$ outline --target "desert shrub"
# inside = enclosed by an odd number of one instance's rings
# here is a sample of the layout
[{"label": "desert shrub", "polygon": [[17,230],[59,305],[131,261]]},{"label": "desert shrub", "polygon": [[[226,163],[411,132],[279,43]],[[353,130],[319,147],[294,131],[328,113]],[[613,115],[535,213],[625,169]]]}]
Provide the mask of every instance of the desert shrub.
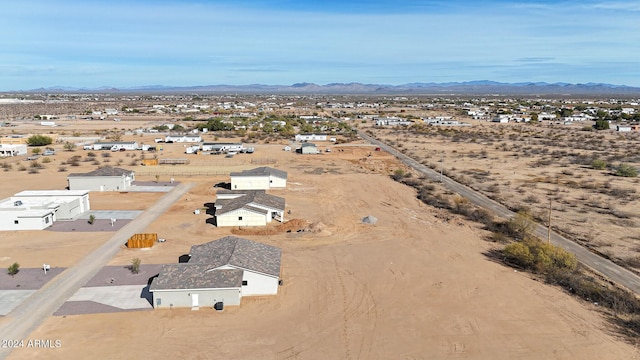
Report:
[{"label": "desert shrub", "polygon": [[51,137],[42,135],[32,135],[34,136],[30,136],[27,140],[27,144],[30,146],[42,146],[49,145],[53,143],[53,139]]},{"label": "desert shrub", "polygon": [[525,210],[520,210],[508,221],[507,226],[509,230],[509,234],[513,236],[518,239],[523,240],[529,237],[535,225],[529,212]]},{"label": "desert shrub", "polygon": [[136,257],[137,258],[132,259],[130,267],[130,271],[134,274],[138,274],[140,269],[141,260],[140,259]]},{"label": "desert shrub", "polygon": [[46,157],[42,159],[42,163],[50,163],[51,161],[51,159],[47,157]]},{"label": "desert shrub", "polygon": [[492,232],[488,240],[499,243],[504,244],[508,243],[510,240],[506,235],[500,232]]},{"label": "desert shrub", "polygon": [[400,181],[406,174],[406,172],[405,171],[401,169],[396,169],[392,175],[392,178],[396,181]]},{"label": "desert shrub", "polygon": [[88,223],[92,225],[93,225],[96,219],[95,215],[91,214],[88,219]]},{"label": "desert shrub", "polygon": [[60,166],[58,169],[59,172],[66,172],[67,170],[68,169],[64,166]]},{"label": "desert shrub", "polygon": [[38,168],[34,168],[32,167],[28,169],[28,173],[31,174],[35,174],[39,173],[39,169]]},{"label": "desert shrub", "polygon": [[34,169],[38,169],[43,168],[43,165],[36,160],[30,162],[30,168]]},{"label": "desert shrub", "polygon": [[8,269],[8,274],[12,276],[16,275],[19,271],[19,269],[20,265],[16,262],[15,262],[9,266]]},{"label": "desert shrub", "polygon": [[103,152],[102,154],[101,152],[101,156],[104,158],[108,158],[111,157],[111,153],[107,152]]},{"label": "desert shrub", "polygon": [[605,169],[607,164],[604,160],[596,159],[592,161],[591,165],[593,169],[599,170],[603,170]]},{"label": "desert shrub", "polygon": [[1,166],[4,170],[4,171],[8,171],[12,169],[13,168],[12,164],[3,162]]},{"label": "desert shrub", "polygon": [[90,152],[87,153],[86,156],[92,158],[96,157],[96,153],[90,151]]},{"label": "desert shrub", "polygon": [[620,164],[617,168],[615,173],[617,176],[628,177],[637,177],[638,173],[638,169],[630,165],[624,164]]},{"label": "desert shrub", "polygon": [[20,165],[18,168],[19,171],[26,171],[27,169],[25,165]]},{"label": "desert shrub", "polygon": [[528,238],[528,239],[510,244],[503,249],[503,253],[508,261],[524,268],[530,270],[540,273],[545,273],[556,270],[572,271],[577,268],[577,258],[572,254],[559,247],[543,242],[536,238]]}]

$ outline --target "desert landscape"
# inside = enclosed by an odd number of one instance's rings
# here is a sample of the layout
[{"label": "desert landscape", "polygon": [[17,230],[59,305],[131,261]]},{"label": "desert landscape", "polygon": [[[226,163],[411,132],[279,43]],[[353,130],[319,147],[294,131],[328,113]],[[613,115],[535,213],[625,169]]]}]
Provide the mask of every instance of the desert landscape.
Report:
[{"label": "desert landscape", "polygon": [[[478,223],[419,201],[416,189],[391,179],[396,170],[411,171],[394,157],[357,138],[340,136],[340,142],[319,142],[320,155],[304,155],[282,150],[293,142],[279,136],[252,140],[253,154],[224,155],[184,154],[184,144],[164,144],[158,152],[64,150],[65,140],[117,133],[121,140],[154,143],[155,133],[136,134],[133,130],[174,121],[168,116],[130,115],[117,121],[57,120],[55,155],[35,171],[25,158],[2,159],[5,184],[0,191],[3,198],[23,190],[66,188],[68,173],[87,172],[108,164],[136,171],[136,181],[163,184],[170,180],[195,185],[145,230],[167,240],[147,249],[122,248],[107,265],[126,267],[137,257],[145,265],[178,263],[178,256],[188,253],[191,246],[234,234],[282,249],[282,285],[277,296],[246,297],[240,306],[218,312],[210,308],[136,311],[51,316],[30,335],[29,339],[59,339],[61,346],[55,349],[23,348],[13,350],[8,359],[95,357],[117,359],[150,356],[202,359],[216,358],[237,359],[428,359],[439,358],[490,359],[632,359],[640,357],[633,341],[622,335],[599,305],[579,299],[531,274],[506,266],[487,254],[505,245],[488,240],[491,233]],[[552,195],[552,228],[575,236],[576,240],[625,261],[634,257],[637,220],[633,210],[637,180],[609,175],[590,168],[592,157],[605,155],[577,145],[588,144],[591,134],[572,128],[475,123],[473,127],[449,131],[374,127],[371,120],[352,124],[437,169],[444,150],[444,173],[516,208],[527,205],[536,218],[542,218]],[[291,232],[265,229],[218,228],[207,222],[211,214],[193,212],[215,201],[216,184],[229,181],[229,173],[266,165],[288,172],[287,189],[269,191],[285,198]],[[53,267],[70,268],[109,239],[113,231],[71,232],[38,231],[0,232],[0,266],[5,268],[18,261],[22,268],[37,268],[48,262]],[[145,210],[163,196],[159,192],[90,192],[92,210]],[[2,129],[4,135],[42,133],[44,128],[33,122],[14,122],[17,126]],[[189,165],[141,166],[142,158],[189,158]],[[635,134],[623,138],[609,134],[601,142],[614,141],[621,152],[637,141]],[[204,141],[241,141],[226,134],[203,134]],[[589,161],[572,161],[580,154],[589,152]],[[570,149],[554,150],[553,145],[569,144]],[[367,216],[376,218],[374,223],[362,222]]]}]

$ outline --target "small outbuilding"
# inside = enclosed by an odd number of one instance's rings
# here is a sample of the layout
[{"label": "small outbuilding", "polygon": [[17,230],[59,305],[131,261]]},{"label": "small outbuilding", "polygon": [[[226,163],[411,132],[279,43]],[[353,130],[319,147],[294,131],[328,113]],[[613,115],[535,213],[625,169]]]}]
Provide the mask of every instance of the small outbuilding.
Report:
[{"label": "small outbuilding", "polygon": [[115,167],[106,166],[87,173],[73,173],[68,175],[69,190],[111,191],[124,191],[130,189],[134,180],[135,182],[135,175],[134,171],[124,169]]},{"label": "small outbuilding", "polygon": [[316,154],[320,153],[319,149],[317,148],[316,144],[306,142],[308,143],[303,143],[299,149],[299,152],[302,154]]},{"label": "small outbuilding", "polygon": [[274,188],[286,188],[287,172],[269,167],[260,167],[255,169],[245,170],[241,172],[233,172],[230,174],[231,180],[231,190],[266,190]]}]

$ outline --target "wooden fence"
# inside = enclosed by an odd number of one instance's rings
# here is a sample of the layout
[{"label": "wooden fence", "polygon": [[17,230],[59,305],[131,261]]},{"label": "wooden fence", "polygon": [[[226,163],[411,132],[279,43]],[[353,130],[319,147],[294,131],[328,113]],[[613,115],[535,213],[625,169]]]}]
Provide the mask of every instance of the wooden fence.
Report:
[{"label": "wooden fence", "polygon": [[127,240],[127,248],[151,248],[158,239],[157,233],[144,233],[142,234],[135,234]]},{"label": "wooden fence", "polygon": [[155,166],[159,164],[159,163],[158,159],[143,159],[142,161],[142,165],[149,166]]}]

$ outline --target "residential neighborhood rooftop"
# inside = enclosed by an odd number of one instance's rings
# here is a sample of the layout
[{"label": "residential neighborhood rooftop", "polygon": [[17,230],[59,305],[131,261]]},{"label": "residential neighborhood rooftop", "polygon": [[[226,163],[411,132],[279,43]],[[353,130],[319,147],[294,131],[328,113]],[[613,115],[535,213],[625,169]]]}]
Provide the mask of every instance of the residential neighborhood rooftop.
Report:
[{"label": "residential neighborhood rooftop", "polygon": [[215,268],[226,265],[230,265],[236,267],[278,277],[280,274],[280,268],[281,250],[275,247],[246,239],[233,236],[228,236],[217,240],[200,245],[193,245],[190,252],[191,258],[188,264],[203,264]]},{"label": "residential neighborhood rooftop", "polygon": [[287,172],[273,168],[264,166],[266,167],[260,167],[239,172],[232,172],[229,176],[263,176],[268,175],[284,179],[288,178],[287,177]]},{"label": "residential neighborhood rooftop", "polygon": [[101,167],[93,171],[85,173],[72,173],[67,176],[117,176],[128,175],[135,172],[134,171],[110,166],[104,166],[106,167]]},{"label": "residential neighborhood rooftop", "polygon": [[[218,199],[216,202],[217,207],[216,214],[222,214],[255,204],[260,205],[274,209],[284,211],[285,207],[285,198],[267,194],[263,191],[255,190],[253,191],[243,191],[241,196],[231,199]],[[227,192],[231,194],[235,192]]]},{"label": "residential neighborhood rooftop", "polygon": [[204,264],[197,264],[184,263],[176,264],[164,265],[158,277],[154,279],[150,287],[150,291],[164,290],[171,289],[201,289],[238,288],[242,286],[243,270],[237,269],[222,269],[214,270],[215,266]]}]

